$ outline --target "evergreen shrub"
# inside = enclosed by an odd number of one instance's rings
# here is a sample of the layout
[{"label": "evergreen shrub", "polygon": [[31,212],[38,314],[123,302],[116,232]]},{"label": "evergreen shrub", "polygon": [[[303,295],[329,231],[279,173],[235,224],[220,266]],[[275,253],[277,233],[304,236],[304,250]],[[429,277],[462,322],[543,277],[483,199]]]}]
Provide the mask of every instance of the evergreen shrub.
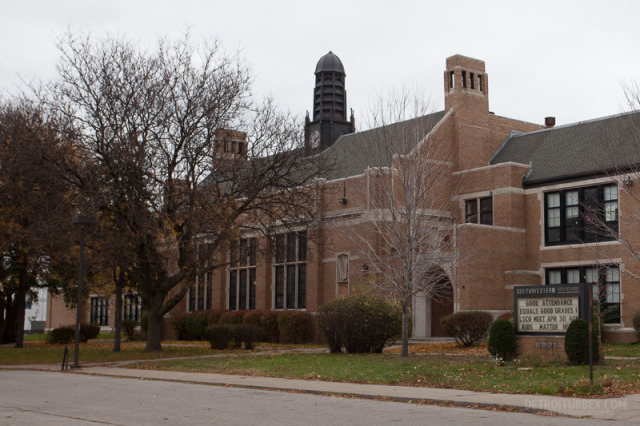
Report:
[{"label": "evergreen shrub", "polygon": [[492,356],[499,358],[503,361],[512,361],[517,355],[517,349],[515,333],[513,324],[507,319],[497,319],[492,325],[489,331],[488,338],[488,350]]},{"label": "evergreen shrub", "polygon": [[493,321],[493,317],[491,313],[482,311],[459,311],[441,318],[441,324],[446,333],[455,338],[457,342],[461,343],[466,347],[477,345],[486,338],[489,329]]},{"label": "evergreen shrub", "polygon": [[[588,336],[589,334],[588,330],[589,326],[587,321],[580,318],[572,320],[567,330],[565,336],[565,351],[570,363],[579,365],[588,364],[589,362]],[[597,335],[594,330],[592,332],[593,348],[593,362],[596,363],[599,361],[599,345]]]},{"label": "evergreen shrub", "polygon": [[634,313],[633,320],[633,327],[635,331],[636,339],[639,343],[640,341],[640,310],[638,310]]}]

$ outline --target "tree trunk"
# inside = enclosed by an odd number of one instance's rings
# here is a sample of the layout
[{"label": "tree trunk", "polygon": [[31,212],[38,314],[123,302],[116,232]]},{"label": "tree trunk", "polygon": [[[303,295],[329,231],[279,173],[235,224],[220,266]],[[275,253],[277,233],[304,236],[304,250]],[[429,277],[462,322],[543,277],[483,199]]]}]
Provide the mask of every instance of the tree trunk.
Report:
[{"label": "tree trunk", "polygon": [[145,352],[161,352],[162,350],[161,342],[162,334],[162,320],[164,315],[160,312],[154,310],[149,312],[148,316],[147,335],[147,341],[145,349]]},{"label": "tree trunk", "polygon": [[121,352],[121,333],[122,321],[123,295],[122,282],[118,277],[115,281],[115,316],[114,345],[113,352]]},{"label": "tree trunk", "polygon": [[14,300],[14,309],[16,310],[15,323],[15,348],[23,348],[24,336],[24,323],[25,319],[26,299],[26,291],[21,282],[21,284]]},{"label": "tree trunk", "polygon": [[408,302],[405,297],[402,304],[402,341],[401,356],[405,358],[409,356],[408,350],[409,328],[409,309]]},{"label": "tree trunk", "polygon": [[16,319],[16,314],[15,303],[11,294],[7,295],[7,296],[5,307],[5,316],[3,324],[2,329],[0,329],[0,344],[7,343],[15,343],[15,337],[16,327],[15,323]]},{"label": "tree trunk", "polygon": [[6,302],[4,293],[0,293],[0,343],[2,340],[2,331],[4,323],[5,313]]}]

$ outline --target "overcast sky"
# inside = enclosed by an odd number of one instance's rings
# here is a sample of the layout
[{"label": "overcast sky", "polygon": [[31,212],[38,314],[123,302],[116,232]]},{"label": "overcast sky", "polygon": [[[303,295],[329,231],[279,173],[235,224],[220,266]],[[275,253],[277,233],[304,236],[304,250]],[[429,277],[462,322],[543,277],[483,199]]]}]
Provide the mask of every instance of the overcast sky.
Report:
[{"label": "overcast sky", "polygon": [[637,0],[579,1],[484,1],[480,0],[422,1],[343,1],[143,0],[2,0],[0,7],[0,94],[11,93],[22,86],[21,79],[49,79],[54,75],[57,59],[56,38],[69,28],[75,32],[88,31],[96,35],[115,34],[151,46],[159,37],[177,38],[189,28],[195,40],[218,39],[228,51],[240,50],[252,69],[255,77],[254,93],[272,96],[284,108],[301,115],[311,108],[315,66],[319,58],[331,50],[340,57],[345,67],[349,105],[359,120],[380,93],[401,86],[420,87],[440,110],[443,106],[443,74],[446,57],[459,54],[484,60],[489,78],[490,110],[499,115],[543,124],[545,116],[555,116],[559,125],[615,114],[626,110],[622,83],[640,79],[640,23],[640,4]]}]

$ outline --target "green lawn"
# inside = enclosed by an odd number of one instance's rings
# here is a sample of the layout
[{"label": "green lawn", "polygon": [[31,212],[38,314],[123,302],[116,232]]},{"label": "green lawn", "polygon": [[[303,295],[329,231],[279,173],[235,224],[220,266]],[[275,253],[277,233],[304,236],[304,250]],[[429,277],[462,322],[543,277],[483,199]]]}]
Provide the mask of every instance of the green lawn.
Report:
[{"label": "green lawn", "polygon": [[[350,382],[465,389],[484,391],[576,396],[617,396],[630,393],[640,393],[640,359],[607,360],[605,366],[594,366],[594,387],[588,385],[588,366],[569,366],[562,363],[548,363],[532,358],[496,366],[484,347],[464,348],[451,344],[424,345],[408,359],[402,359],[399,355],[390,353],[370,355],[288,353],[279,355],[258,355],[253,352],[235,350],[222,352],[212,350],[204,342],[164,342],[164,353],[144,353],[144,342],[123,343],[121,352],[113,353],[111,343],[81,343],[80,363],[141,360],[130,367],[196,372],[204,372]],[[30,339],[22,350],[9,347],[0,347],[0,365],[30,364],[61,364],[65,345],[53,345]],[[604,352],[609,356],[640,356],[640,345],[617,345],[607,344]],[[207,355],[224,352],[233,356],[145,362],[153,359]],[[69,344],[70,359],[73,360],[73,344]],[[294,351],[300,347],[292,345],[288,348]]]},{"label": "green lawn", "polygon": [[384,354],[376,355],[287,354],[283,355],[254,355],[146,363],[135,363],[131,368],[143,368],[184,371],[294,378],[317,380],[465,389],[496,392],[586,396],[591,395],[614,396],[632,392],[640,392],[640,373],[638,361],[621,360],[609,361],[606,366],[595,366],[594,386],[590,388],[588,380],[589,374],[588,366],[571,366],[560,364],[547,364],[540,366],[527,366],[517,362],[497,367],[492,360],[473,356],[449,356],[443,355],[413,356],[406,361],[397,355]]},{"label": "green lawn", "polygon": [[[122,343],[120,352],[113,352],[113,344],[81,343],[79,357],[80,363],[87,362],[109,362],[129,360],[145,360],[163,358],[205,355],[215,354],[208,345],[164,346],[164,351],[160,353],[147,353],[143,351],[145,343]],[[17,349],[10,347],[0,347],[0,365],[49,364],[61,363],[65,345],[38,343],[27,343],[23,349]],[[74,343],[66,345],[69,349],[71,362],[74,356]]]},{"label": "green lawn", "polygon": [[636,343],[634,344],[605,344],[603,345],[605,357],[609,356],[626,357],[636,357],[640,358],[640,344]]}]

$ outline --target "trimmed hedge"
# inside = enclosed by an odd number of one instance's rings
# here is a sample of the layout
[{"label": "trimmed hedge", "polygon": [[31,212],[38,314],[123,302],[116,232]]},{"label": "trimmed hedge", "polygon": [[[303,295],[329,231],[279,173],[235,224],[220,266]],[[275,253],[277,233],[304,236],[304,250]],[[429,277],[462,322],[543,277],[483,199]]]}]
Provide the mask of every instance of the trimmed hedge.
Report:
[{"label": "trimmed hedge", "polygon": [[633,328],[634,328],[637,341],[640,342],[640,310],[638,310],[634,313],[633,320]]},{"label": "trimmed hedge", "polygon": [[232,334],[231,325],[223,324],[215,324],[208,327],[207,328],[205,333],[206,337],[210,344],[212,349],[216,349],[221,350],[227,349],[228,345],[232,340]]},{"label": "trimmed hedge", "polygon": [[208,326],[218,323],[223,313],[219,311],[207,310],[197,311],[190,314],[185,318],[185,328],[187,333],[186,337],[190,337],[190,340],[194,339],[201,340],[206,340],[206,336],[205,333]]},{"label": "trimmed hedge", "polygon": [[278,329],[282,331],[285,337],[292,341],[294,343],[306,343],[312,337],[314,324],[313,323],[313,319],[310,313],[299,311],[286,311],[278,313],[277,320]]},{"label": "trimmed hedge", "polygon": [[226,311],[221,314],[219,318],[218,323],[223,324],[243,324],[243,317],[247,311],[242,310],[240,311]]},{"label": "trimmed hedge", "polygon": [[90,339],[93,339],[98,337],[100,333],[100,326],[93,324],[81,324],[80,331],[80,342],[86,342]]},{"label": "trimmed hedge", "polygon": [[257,340],[258,329],[255,325],[247,324],[214,324],[206,328],[205,335],[210,344],[212,349],[224,350],[228,348],[229,344],[233,341],[235,347],[240,348],[244,342],[245,350],[250,350],[254,348],[255,343]]},{"label": "trimmed hedge", "polygon": [[489,329],[493,321],[493,317],[491,313],[482,311],[459,311],[441,318],[441,324],[444,330],[450,335],[455,338],[457,342],[461,343],[466,347],[477,345],[486,338]]},{"label": "trimmed hedge", "polygon": [[[565,336],[565,349],[568,359],[571,364],[583,365],[589,363],[589,347],[588,342],[589,330],[588,332],[589,325],[588,321],[580,318],[572,320],[567,330]],[[597,334],[592,330],[593,363],[597,363],[599,360],[599,344]]]},{"label": "trimmed hedge", "polygon": [[231,330],[232,336],[235,342],[235,347],[240,347],[242,343],[244,343],[244,347],[247,351],[253,349],[258,337],[258,327],[254,325],[250,324],[237,324],[231,326]]},{"label": "trimmed hedge", "polygon": [[[49,337],[49,343],[56,343],[67,344],[75,341],[75,325],[67,325],[69,326],[64,326],[51,330]],[[99,326],[91,324],[81,324],[80,329],[80,342],[86,342],[90,339],[98,337],[100,330]]]},{"label": "trimmed hedge", "polygon": [[263,333],[262,339],[267,342],[279,343],[279,334],[280,332],[278,326],[278,313],[269,311],[270,312],[263,312],[260,321]]},{"label": "trimmed hedge", "polygon": [[178,340],[182,340],[184,341],[189,340],[193,340],[193,337],[189,335],[186,326],[186,318],[190,315],[187,313],[179,313],[171,316],[170,323],[175,333]]},{"label": "trimmed hedge", "polygon": [[509,319],[497,319],[492,325],[489,331],[488,338],[488,350],[492,356],[499,358],[503,361],[510,361],[517,356],[517,347],[514,326]]},{"label": "trimmed hedge", "polygon": [[343,346],[348,353],[380,353],[388,342],[401,337],[402,327],[402,314],[400,309],[384,299],[376,296],[362,295],[358,295],[335,299],[319,307],[318,325],[328,340],[330,352],[335,353],[341,352]]},{"label": "trimmed hedge", "polygon": [[67,326],[62,326],[54,329],[50,331],[48,339],[50,343],[59,344],[67,344],[73,342],[75,339],[75,327],[71,325]]}]

